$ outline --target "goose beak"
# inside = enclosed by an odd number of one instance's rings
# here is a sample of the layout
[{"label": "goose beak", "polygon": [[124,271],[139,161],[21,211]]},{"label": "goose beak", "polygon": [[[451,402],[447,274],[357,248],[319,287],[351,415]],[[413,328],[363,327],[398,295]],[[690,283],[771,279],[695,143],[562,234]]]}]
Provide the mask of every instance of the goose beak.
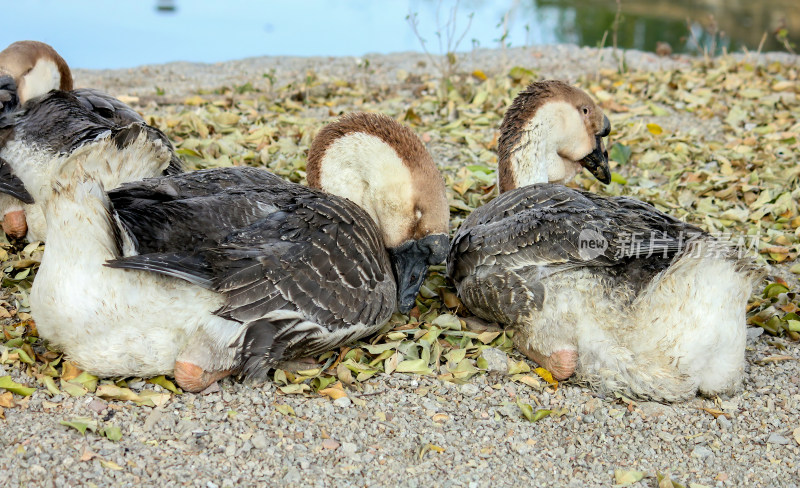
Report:
[{"label": "goose beak", "polygon": [[608,155],[603,143],[603,137],[609,136],[610,130],[610,122],[606,116],[602,117],[604,122],[601,132],[595,135],[596,142],[594,150],[588,155],[578,162],[598,179],[601,183],[608,184],[611,180],[611,172],[608,163]]},{"label": "goose beak", "polygon": [[441,263],[446,259],[449,241],[445,234],[433,234],[418,240],[411,240],[388,250],[391,260],[397,286],[397,304],[399,312],[406,314],[414,307],[417,295],[423,281],[426,277],[429,265]]}]

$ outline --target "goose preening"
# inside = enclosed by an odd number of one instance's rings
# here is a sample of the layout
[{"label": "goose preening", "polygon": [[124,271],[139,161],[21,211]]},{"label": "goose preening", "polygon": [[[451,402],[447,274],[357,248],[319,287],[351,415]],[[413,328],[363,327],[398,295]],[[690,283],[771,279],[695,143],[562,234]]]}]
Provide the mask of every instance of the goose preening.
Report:
[{"label": "goose preening", "polygon": [[[144,119],[134,110],[119,100],[98,90],[85,88],[73,90],[73,81],[70,69],[62,57],[48,44],[35,41],[20,41],[12,44],[0,53],[0,134],[0,158],[30,158],[32,165],[37,161],[51,162],[55,151],[69,151],[75,148],[68,141],[83,140],[87,131],[120,128],[134,123],[145,124]],[[46,239],[46,227],[41,206],[19,195],[6,193],[0,195],[0,214],[6,234],[15,238],[26,238],[31,241]],[[39,121],[49,117],[59,117],[63,123],[47,125],[52,132],[44,135],[39,128]],[[182,168],[181,160],[173,153],[165,173],[179,173]],[[133,179],[158,175],[150,171],[132,172]],[[160,132],[153,130],[150,137],[159,137],[171,150],[172,146]],[[36,170],[45,178],[49,177],[48,169],[43,166]]]},{"label": "goose preening", "polygon": [[465,305],[477,316],[515,329],[514,342],[521,351],[562,380],[575,372],[602,391],[661,401],[679,401],[700,393],[711,395],[735,390],[743,375],[746,332],[745,307],[759,273],[748,259],[738,257],[734,250],[697,228],[663,213],[645,203],[625,197],[604,197],[549,182],[564,182],[586,167],[604,183],[611,179],[602,139],[611,130],[608,120],[585,92],[558,81],[535,82],[517,96],[502,122],[498,151],[500,197],[472,212],[455,235],[449,251],[448,270]]},{"label": "goose preening", "polygon": [[[447,257],[449,212],[443,179],[419,139],[408,129],[386,116],[356,113],[322,129],[309,150],[308,176],[321,190],[287,182],[261,169],[229,168],[158,177],[123,185],[107,194],[102,190],[133,165],[147,165],[154,173],[165,169],[171,157],[166,143],[147,137],[144,127],[137,125],[107,131],[82,143],[63,162],[52,189],[28,187],[35,199],[43,195],[49,235],[46,248],[31,296],[31,309],[40,334],[88,371],[101,376],[173,374],[181,387],[194,392],[235,371],[257,379],[283,361],[312,355],[371,334],[385,324],[395,310],[409,311],[429,265],[441,262]],[[98,167],[98,160],[115,170],[96,175],[85,169]]]}]

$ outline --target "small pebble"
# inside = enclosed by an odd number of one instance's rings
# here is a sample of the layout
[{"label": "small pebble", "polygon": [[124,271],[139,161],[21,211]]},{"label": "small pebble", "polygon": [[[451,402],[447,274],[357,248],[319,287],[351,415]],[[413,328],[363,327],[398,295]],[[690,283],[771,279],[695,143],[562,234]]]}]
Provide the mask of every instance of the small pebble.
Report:
[{"label": "small pebble", "polygon": [[259,449],[264,449],[267,447],[268,443],[267,437],[263,433],[258,433],[252,437],[251,442],[254,448]]},{"label": "small pebble", "polygon": [[340,447],[340,443],[335,440],[331,438],[327,438],[329,439],[324,439],[322,442],[322,447],[326,449],[333,450],[334,450]]},{"label": "small pebble", "polygon": [[107,407],[107,403],[101,399],[95,398],[88,403],[87,407],[88,409],[98,414],[105,410]]},{"label": "small pebble", "polygon": [[356,453],[357,449],[357,448],[356,444],[349,442],[343,442],[341,445],[341,450],[344,455],[352,456],[352,455]]},{"label": "small pebble", "polygon": [[487,348],[482,351],[481,355],[487,362],[487,371],[504,374],[508,371],[508,362],[506,353],[496,348]]},{"label": "small pebble", "polygon": [[772,444],[785,445],[789,444],[790,440],[788,438],[778,434],[774,433],[772,433],[767,440],[768,443]]},{"label": "small pebble", "polygon": [[352,402],[349,397],[345,396],[344,396],[333,401],[333,403],[336,407],[343,408],[347,408],[351,406]]},{"label": "small pebble", "polygon": [[691,453],[691,457],[700,459],[704,459],[708,457],[713,456],[713,451],[705,446],[696,446]]},{"label": "small pebble", "polygon": [[299,471],[296,467],[290,467],[286,475],[284,476],[283,481],[285,483],[298,483],[301,479],[301,475]]}]

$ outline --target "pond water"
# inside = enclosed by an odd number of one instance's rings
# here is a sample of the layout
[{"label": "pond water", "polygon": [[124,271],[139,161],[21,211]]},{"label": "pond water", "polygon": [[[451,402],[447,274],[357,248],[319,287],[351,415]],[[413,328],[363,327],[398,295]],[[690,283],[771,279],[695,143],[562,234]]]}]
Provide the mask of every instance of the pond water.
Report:
[{"label": "pond water", "polygon": [[[324,55],[354,55],[421,50],[420,38],[424,38],[431,53],[446,52],[447,25],[457,4],[450,39],[462,38],[457,50],[466,51],[476,47],[497,47],[502,42],[515,46],[551,44],[567,42],[591,46],[612,44],[617,7],[615,0],[467,0],[457,1],[419,0],[307,0],[299,1],[189,0],[30,0],[2,2],[4,24],[0,34],[0,46],[22,39],[36,39],[52,44],[74,68],[118,68],[175,61],[215,62],[252,56],[275,55],[309,56]],[[756,49],[766,31],[764,50],[785,50],[774,34],[786,28],[789,42],[798,42],[796,35],[800,30],[800,0],[621,0],[621,10],[616,30],[617,46],[654,51],[657,41],[669,42],[674,52],[692,52],[699,45],[733,50]],[[418,36],[405,17],[416,14]],[[442,34],[443,48],[439,46],[437,31]]]}]

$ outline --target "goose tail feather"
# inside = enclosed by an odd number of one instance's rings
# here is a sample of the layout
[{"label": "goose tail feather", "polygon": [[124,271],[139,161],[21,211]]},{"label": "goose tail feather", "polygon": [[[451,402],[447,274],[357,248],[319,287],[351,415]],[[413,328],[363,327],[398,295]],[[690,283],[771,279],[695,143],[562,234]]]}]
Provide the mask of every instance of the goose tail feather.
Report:
[{"label": "goose tail feather", "polygon": [[763,271],[738,249],[725,242],[708,239],[692,243],[676,259],[671,266],[653,279],[632,304],[633,311],[628,324],[621,324],[617,331],[595,327],[592,332],[579,339],[580,363],[584,378],[602,390],[655,401],[672,402],[684,400],[697,394],[712,395],[732,393],[741,385],[745,362],[746,326],[745,309],[754,285],[763,277]]}]

